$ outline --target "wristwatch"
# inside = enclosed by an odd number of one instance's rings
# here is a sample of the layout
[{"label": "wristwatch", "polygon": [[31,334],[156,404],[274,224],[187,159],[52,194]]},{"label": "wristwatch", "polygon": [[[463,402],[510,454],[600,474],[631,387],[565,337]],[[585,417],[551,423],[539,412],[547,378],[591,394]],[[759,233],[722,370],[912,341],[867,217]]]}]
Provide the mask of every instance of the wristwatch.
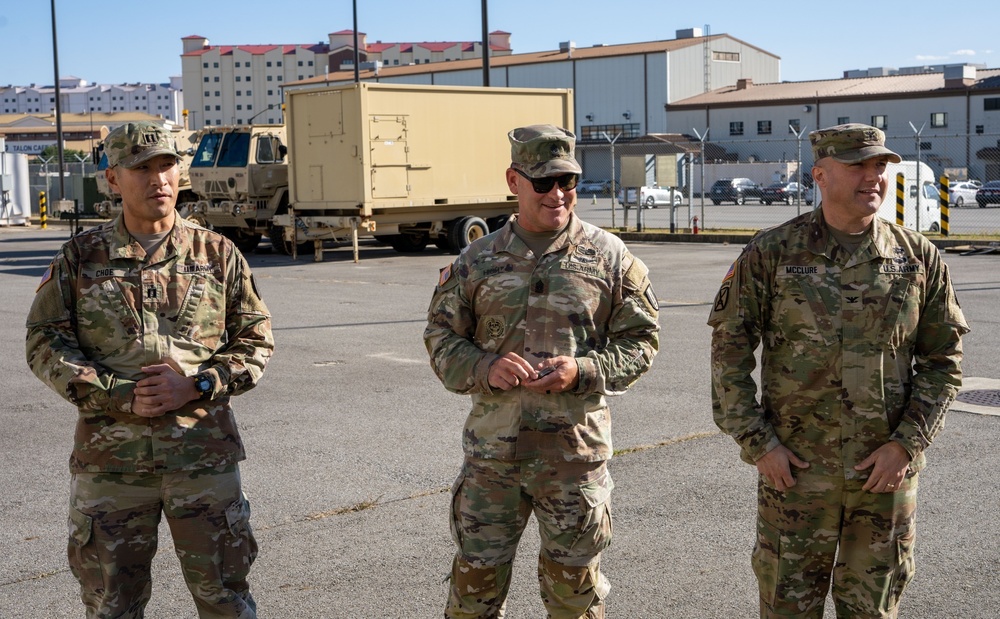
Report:
[{"label": "wristwatch", "polygon": [[194,386],[200,397],[200,399],[209,399],[213,393],[214,383],[212,376],[207,371],[194,376]]}]

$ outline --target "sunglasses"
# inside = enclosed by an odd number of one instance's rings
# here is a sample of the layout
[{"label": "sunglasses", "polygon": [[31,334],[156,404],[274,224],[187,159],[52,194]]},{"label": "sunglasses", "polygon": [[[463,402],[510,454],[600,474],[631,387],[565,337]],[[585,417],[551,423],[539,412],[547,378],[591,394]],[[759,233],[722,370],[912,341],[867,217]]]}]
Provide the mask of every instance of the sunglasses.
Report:
[{"label": "sunglasses", "polygon": [[557,176],[550,177],[534,178],[529,176],[520,170],[514,169],[518,174],[530,181],[535,192],[541,194],[546,194],[550,192],[557,182],[561,190],[568,192],[575,189],[578,183],[579,175],[573,173]]}]

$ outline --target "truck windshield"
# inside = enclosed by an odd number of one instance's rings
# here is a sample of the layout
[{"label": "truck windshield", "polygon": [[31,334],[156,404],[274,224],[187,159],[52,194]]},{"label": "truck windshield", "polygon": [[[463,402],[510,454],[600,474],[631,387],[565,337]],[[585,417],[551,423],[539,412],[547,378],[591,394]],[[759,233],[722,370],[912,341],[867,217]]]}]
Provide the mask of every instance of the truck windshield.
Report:
[{"label": "truck windshield", "polygon": [[217,167],[245,167],[248,163],[251,137],[249,133],[241,132],[227,134],[220,150]]},{"label": "truck windshield", "polygon": [[209,133],[201,137],[199,145],[190,167],[213,167],[216,157],[218,153],[218,148],[223,136],[216,133]]}]

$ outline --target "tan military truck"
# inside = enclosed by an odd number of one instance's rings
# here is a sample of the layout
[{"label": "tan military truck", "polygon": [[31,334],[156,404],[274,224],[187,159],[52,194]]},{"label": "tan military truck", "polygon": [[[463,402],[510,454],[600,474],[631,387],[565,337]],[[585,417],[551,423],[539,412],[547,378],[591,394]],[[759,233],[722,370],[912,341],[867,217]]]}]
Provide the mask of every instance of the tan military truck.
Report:
[{"label": "tan military truck", "polygon": [[[175,147],[182,155],[179,164],[180,173],[178,199],[175,207],[184,215],[190,212],[190,203],[197,199],[191,188],[189,173],[189,168],[199,132],[192,132],[178,127],[171,130],[175,143]],[[93,208],[96,213],[109,219],[116,217],[122,210],[121,197],[112,191],[106,179],[104,172],[108,166],[107,159],[103,151],[103,141],[110,131],[107,127],[101,127],[101,142],[95,150],[95,159],[99,162],[94,176],[96,183],[97,190],[105,199],[93,204]]]},{"label": "tan military truck", "polygon": [[[198,146],[190,165],[191,188],[198,198],[190,206],[189,217],[231,238],[242,251],[250,251],[256,248],[263,234],[267,232],[273,215],[288,212],[288,165],[286,154],[284,125],[250,125],[245,126],[214,126],[201,129]],[[274,243],[279,251],[290,251],[284,244]]]},{"label": "tan military truck", "polygon": [[316,260],[321,260],[323,240],[353,240],[356,253],[358,235],[373,236],[402,252],[421,252],[430,241],[441,248],[457,253],[472,241],[503,225],[516,208],[516,197],[511,195],[503,174],[511,159],[507,131],[518,126],[546,123],[573,128],[572,90],[408,85],[365,82],[345,85],[295,85],[285,88],[287,142],[289,163],[289,212],[275,216],[271,230],[275,236],[282,233],[286,248],[298,249],[304,241],[313,243]]}]

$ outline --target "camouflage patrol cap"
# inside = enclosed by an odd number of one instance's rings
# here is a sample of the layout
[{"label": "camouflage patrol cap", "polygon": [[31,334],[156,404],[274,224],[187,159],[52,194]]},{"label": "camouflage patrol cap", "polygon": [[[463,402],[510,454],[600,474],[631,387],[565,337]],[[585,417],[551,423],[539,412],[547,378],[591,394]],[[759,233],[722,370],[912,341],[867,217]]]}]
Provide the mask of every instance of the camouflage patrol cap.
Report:
[{"label": "camouflage patrol cap", "polygon": [[879,128],[857,123],[849,123],[818,130],[809,133],[815,162],[824,157],[830,157],[834,160],[843,163],[855,163],[879,156],[888,156],[891,162],[898,163],[901,159],[899,155],[885,147],[885,134]]},{"label": "camouflage patrol cap", "polygon": [[511,167],[533,178],[562,175],[569,173],[582,174],[582,168],[574,157],[575,135],[568,130],[552,125],[533,125],[514,129],[507,134],[511,145]]},{"label": "camouflage patrol cap", "polygon": [[167,132],[158,124],[148,121],[124,123],[110,132],[104,141],[104,151],[107,157],[109,167],[121,166],[125,168],[132,168],[158,155],[172,155],[179,158],[180,156]]}]

